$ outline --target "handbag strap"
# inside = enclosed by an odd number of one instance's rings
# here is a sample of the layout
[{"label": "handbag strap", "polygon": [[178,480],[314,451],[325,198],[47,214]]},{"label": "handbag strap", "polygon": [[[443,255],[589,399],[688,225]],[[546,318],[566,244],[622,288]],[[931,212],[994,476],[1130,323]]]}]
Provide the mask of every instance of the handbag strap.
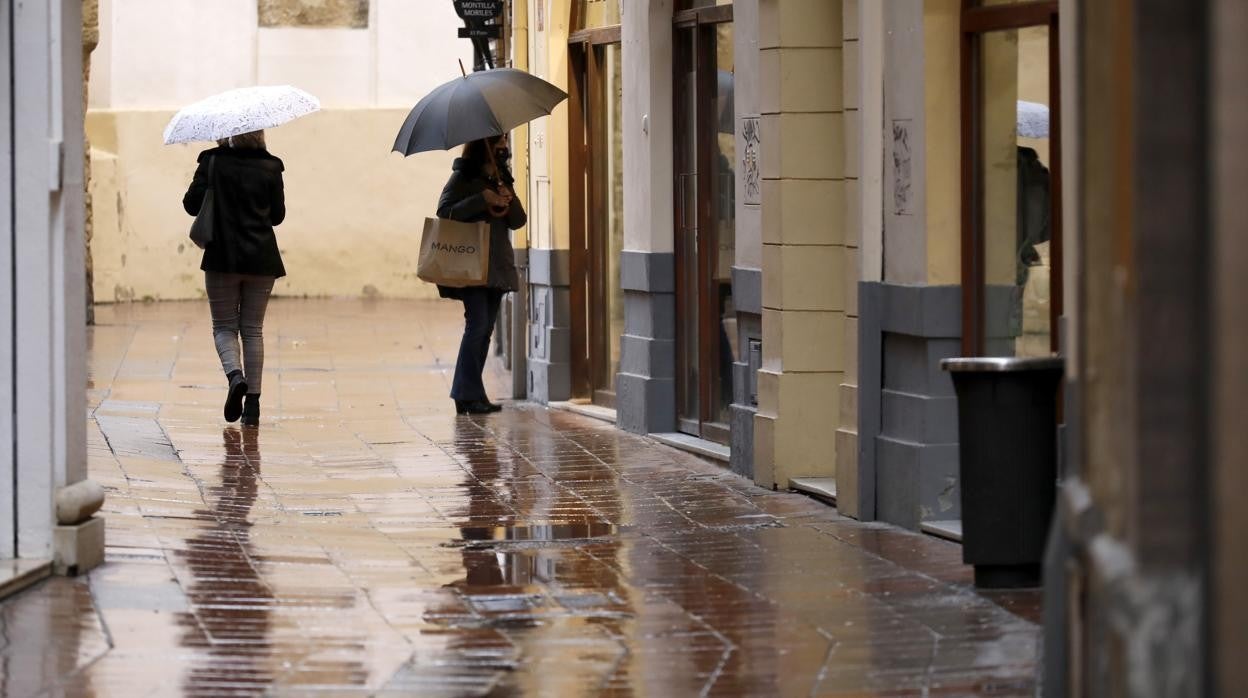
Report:
[{"label": "handbag strap", "polygon": [[208,187],[211,188],[214,186],[215,181],[214,177],[215,167],[215,155],[211,155],[209,162],[209,169],[207,174],[208,178]]}]

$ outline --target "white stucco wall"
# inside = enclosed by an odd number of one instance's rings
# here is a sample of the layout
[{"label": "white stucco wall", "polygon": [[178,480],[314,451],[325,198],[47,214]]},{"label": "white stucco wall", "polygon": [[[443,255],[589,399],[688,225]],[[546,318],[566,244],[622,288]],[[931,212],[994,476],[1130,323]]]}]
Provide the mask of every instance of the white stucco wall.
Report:
[{"label": "white stucco wall", "polygon": [[624,0],[622,29],[623,91],[625,239],[625,250],[670,253],[674,248],[672,184],[673,178],[672,57],[672,0]]},{"label": "white stucco wall", "polygon": [[430,0],[371,0],[368,29],[316,28],[259,28],[255,0],[100,0],[101,43],[93,55],[89,105],[94,109],[175,108],[213,93],[240,86],[289,82],[318,95],[326,106],[411,106],[419,96],[459,73],[459,58],[471,67],[471,43],[456,37],[456,28],[461,25],[450,2]]},{"label": "white stucco wall", "polygon": [[451,3],[428,0],[371,0],[368,29],[259,27],[255,0],[101,0],[101,43],[93,57],[88,131],[92,142],[96,228],[92,244],[98,301],[202,298],[199,252],[185,243],[188,218],[179,205],[195,164],[195,154],[208,144],[164,147],[159,141],[164,126],[177,108],[222,90],[257,84],[293,84],[320,97],[324,111],[267,133],[270,149],[285,161],[289,215],[278,232],[289,275],[275,290],[282,295],[426,297],[437,292],[414,278],[421,220],[434,212],[441,187],[449,173],[450,154],[428,153],[404,159],[389,152],[406,112],[431,89],[459,74],[459,59],[471,66],[471,44],[455,35],[460,22]]}]

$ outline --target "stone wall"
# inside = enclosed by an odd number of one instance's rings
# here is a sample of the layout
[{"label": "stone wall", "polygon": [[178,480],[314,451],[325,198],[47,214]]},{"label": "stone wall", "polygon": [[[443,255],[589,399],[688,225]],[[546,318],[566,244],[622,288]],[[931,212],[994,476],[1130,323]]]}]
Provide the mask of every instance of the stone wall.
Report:
[{"label": "stone wall", "polygon": [[369,7],[369,0],[257,0],[258,19],[261,27],[330,27],[362,29],[368,27]]},{"label": "stone wall", "polygon": [[[91,247],[93,228],[91,180],[90,143],[88,138],[84,148],[84,196],[85,214],[84,218],[86,291],[87,317],[88,324],[94,324],[93,262]],[[83,0],[82,13],[82,48],[83,82],[82,87],[84,114],[88,101],[91,54],[99,44],[99,0]]]}]

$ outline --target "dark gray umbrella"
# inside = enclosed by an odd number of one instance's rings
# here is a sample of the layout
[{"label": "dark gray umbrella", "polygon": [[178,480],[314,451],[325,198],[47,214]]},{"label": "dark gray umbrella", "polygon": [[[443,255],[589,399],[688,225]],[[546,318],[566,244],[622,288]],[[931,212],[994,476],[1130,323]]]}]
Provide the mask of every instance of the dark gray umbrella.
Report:
[{"label": "dark gray umbrella", "polygon": [[473,141],[503,134],[523,124],[550,113],[568,95],[559,88],[526,72],[508,67],[471,73],[453,80],[437,88],[417,103],[405,120],[392,149],[406,155],[433,150],[444,150]]}]

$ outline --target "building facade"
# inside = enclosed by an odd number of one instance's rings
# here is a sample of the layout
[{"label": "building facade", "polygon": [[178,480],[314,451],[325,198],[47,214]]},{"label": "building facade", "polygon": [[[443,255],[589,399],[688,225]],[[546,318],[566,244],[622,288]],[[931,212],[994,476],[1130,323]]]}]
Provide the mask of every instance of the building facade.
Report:
[{"label": "building facade", "polygon": [[438,85],[459,75],[461,62],[472,69],[472,48],[455,34],[460,23],[450,2],[411,2],[407,0],[221,0],[208,3],[186,0],[152,3],[129,0],[99,0],[100,43],[92,59],[87,126],[92,148],[93,237],[92,248],[95,298],[101,302],[196,299],[203,296],[198,250],[184,240],[189,219],[179,205],[203,144],[162,146],[160,135],[174,112],[190,103],[227,89],[262,84],[292,84],[319,97],[322,111],[267,133],[269,148],[284,160],[289,214],[278,233],[291,274],[274,287],[279,296],[436,298],[436,290],[415,278],[421,221],[434,213],[455,153],[426,153],[406,158],[391,152],[399,126],[416,101]]},{"label": "building facade", "polygon": [[[933,0],[530,0],[512,4],[533,70],[569,90],[569,104],[529,128],[531,223],[528,397],[612,419],[620,426],[713,457],[762,486],[832,493],[842,514],[960,538],[957,401],[939,360],[955,356],[1062,356],[1068,360],[1059,437],[1061,494],[1047,575],[1047,692],[1052,695],[1191,695],[1235,684],[1234,653],[1244,649],[1242,602],[1227,592],[1244,582],[1230,489],[1244,495],[1242,440],[1227,421],[1241,403],[1243,313],[1233,307],[1240,256],[1226,192],[1243,183],[1241,121],[1246,61],[1231,37],[1246,15],[1233,0],[1190,3]],[[1168,112],[1173,98],[1201,108]],[[1176,176],[1154,174],[1163,161]]]},{"label": "building facade", "polygon": [[[531,280],[527,394],[540,402],[572,402],[634,432],[649,433],[715,458],[767,488],[809,488],[829,496],[849,515],[917,528],[958,519],[956,403],[938,360],[969,351],[963,308],[990,307],[995,324],[979,345],[998,354],[1050,352],[1047,289],[1051,232],[1036,232],[1025,265],[1018,261],[1017,220],[996,232],[989,248],[1000,283],[979,282],[963,293],[963,262],[975,234],[964,225],[964,210],[984,209],[1004,221],[1019,185],[1000,176],[989,181],[994,208],[964,200],[962,162],[963,113],[961,60],[963,5],[957,0],[906,0],[883,4],[842,1],[624,2],[514,3],[514,26],[524,27],[530,69],[569,90],[569,103],[528,129]],[[1025,151],[1047,184],[1050,136],[1037,132],[1013,145],[1013,104],[1027,101],[1043,111],[1050,102],[1048,29],[1058,14],[1007,20],[991,64],[1012,67],[993,78],[995,146],[1012,159],[986,164],[1018,175],[1018,153]],[[1034,219],[1048,221],[1053,198],[1036,197]]]}]

